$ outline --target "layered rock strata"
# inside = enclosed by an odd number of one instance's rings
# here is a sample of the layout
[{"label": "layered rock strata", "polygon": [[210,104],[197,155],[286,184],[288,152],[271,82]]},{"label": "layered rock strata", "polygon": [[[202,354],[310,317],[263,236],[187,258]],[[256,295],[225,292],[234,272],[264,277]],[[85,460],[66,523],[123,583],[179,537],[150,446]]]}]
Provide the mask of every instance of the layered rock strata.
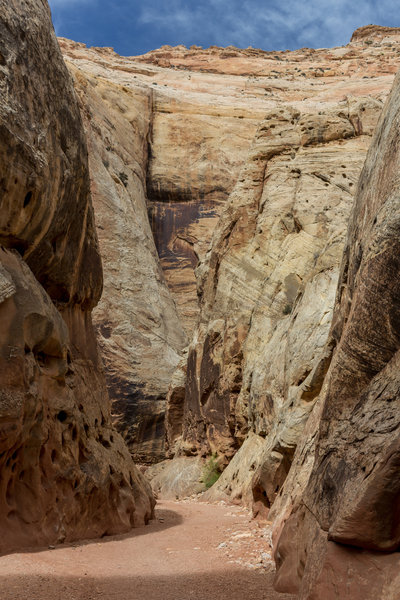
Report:
[{"label": "layered rock strata", "polygon": [[[211,250],[198,270],[202,297],[201,320],[189,350],[182,422],[182,440],[175,441],[178,453],[191,454],[217,452],[226,465],[237,454],[208,496],[214,499],[223,495],[253,503],[256,513],[271,506],[288,473],[296,446],[312,408],[319,395],[331,355],[328,338],[346,227],[353,200],[353,193],[381,106],[380,101],[361,97],[345,104],[301,112],[296,106],[290,106],[270,112],[260,126],[250,153],[215,231]],[[246,463],[250,469],[239,468]]]},{"label": "layered rock strata", "polygon": [[47,3],[37,0],[23,3],[0,2],[0,132],[0,188],[1,192],[0,235],[0,553],[24,546],[41,545],[126,531],[150,519],[154,502],[148,484],[134,466],[124,442],[112,427],[109,402],[91,320],[91,311],[99,300],[102,288],[102,272],[90,195],[86,144],[79,110],[71,79],[63,61],[53,29]]},{"label": "layered rock strata", "polygon": [[299,592],[299,598],[361,598],[396,599],[400,595],[399,564],[399,521],[398,512],[399,478],[399,364],[400,332],[399,243],[400,235],[399,172],[400,80],[397,76],[392,92],[381,117],[359,181],[354,207],[350,220],[337,290],[334,315],[330,336],[334,349],[332,361],[324,383],[319,412],[314,424],[314,449],[298,448],[305,458],[310,453],[299,490],[292,495],[291,513],[281,533],[277,532],[276,558],[278,569],[277,585],[279,589]]},{"label": "layered rock strata", "polygon": [[[130,440],[132,450],[141,455],[161,456],[161,423],[168,383],[178,362],[184,336],[176,324],[179,318],[190,340],[199,314],[194,267],[199,259],[203,281],[208,264],[206,254],[213,230],[239,175],[259,123],[282,109],[295,115],[296,131],[290,152],[301,150],[295,161],[309,161],[305,178],[291,173],[292,183],[298,178],[303,189],[310,179],[315,194],[335,189],[349,199],[366,150],[368,136],[392,81],[399,57],[399,30],[375,28],[366,32],[362,29],[347,47],[328,49],[302,49],[295,52],[266,52],[254,49],[165,47],[140,57],[120,57],[109,48],[93,48],[61,39],[64,56],[74,72],[85,113],[97,92],[102,97],[101,119],[92,111],[92,121],[100,136],[87,123],[89,135],[97,138],[94,195],[107,199],[96,204],[100,226],[98,233],[105,258],[105,293],[95,316],[97,327],[103,332],[102,357],[111,368],[110,389],[122,428]],[[173,309],[152,258],[153,250],[142,256],[142,246],[135,236],[121,234],[129,225],[137,197],[142,198],[146,191],[150,220],[165,279],[177,307],[177,317],[172,315]],[[181,431],[183,410],[178,401],[181,391],[173,392],[173,431],[167,427],[170,453]],[[334,243],[336,258],[327,260],[319,285],[332,304],[335,274],[328,278],[328,264],[338,264],[340,251]],[[134,286],[124,284],[123,311],[118,308],[122,298],[114,283],[116,270],[122,268]],[[141,210],[136,212],[134,231],[139,227],[150,250],[148,227]],[[235,422],[232,430],[243,428],[225,454],[228,458],[244,439],[247,423],[237,427]],[[339,157],[342,142],[348,149],[349,181]],[[327,149],[324,155],[329,171],[318,160],[318,150],[326,144],[332,144],[334,160]],[[128,257],[137,254],[153,266],[138,269]],[[300,272],[314,269],[308,248]],[[137,299],[150,297],[159,303],[159,309],[150,308],[140,299],[136,310]],[[281,217],[293,235],[297,226],[284,212]],[[202,310],[202,325],[220,318]],[[300,280],[287,281],[289,296],[294,295]],[[324,233],[312,252],[318,253],[327,239]],[[252,370],[255,383],[265,358]],[[122,162],[117,150],[120,140],[126,151]],[[306,363],[314,365],[310,340]],[[131,426],[140,413],[145,426]],[[340,210],[338,229],[343,228],[345,213]],[[289,311],[293,298],[278,309]],[[123,259],[118,258],[117,245],[124,247]],[[265,435],[265,425],[250,426]],[[244,321],[256,302],[252,297]],[[323,328],[329,328],[329,316],[325,317]],[[324,336],[314,332],[320,345]],[[113,207],[107,198],[112,188]],[[203,334],[194,333],[202,345]],[[314,133],[307,142],[307,128]],[[332,204],[328,217],[336,215]],[[276,164],[283,158],[275,157],[271,163]],[[295,270],[280,273],[284,278]],[[134,163],[136,175],[128,170]],[[114,118],[119,125],[113,131]],[[329,180],[318,179],[320,173]],[[321,216],[318,227],[323,229]],[[266,249],[263,241],[260,253]],[[142,297],[139,288],[146,290]]]}]

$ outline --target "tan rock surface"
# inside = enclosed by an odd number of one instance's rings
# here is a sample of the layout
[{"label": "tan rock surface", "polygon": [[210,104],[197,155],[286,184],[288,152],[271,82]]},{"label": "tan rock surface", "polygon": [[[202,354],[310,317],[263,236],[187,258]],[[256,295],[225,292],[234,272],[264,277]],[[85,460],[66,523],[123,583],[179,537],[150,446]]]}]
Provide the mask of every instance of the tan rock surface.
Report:
[{"label": "tan rock surface", "polygon": [[187,341],[160,267],[152,233],[147,216],[146,195],[147,138],[151,112],[151,92],[143,86],[131,89],[94,77],[71,66],[82,107],[89,144],[89,162],[92,194],[101,252],[104,257],[105,284],[103,297],[93,314],[105,365],[108,387],[118,428],[126,440],[135,459],[151,461],[163,458],[165,396],[173,370],[180,359],[180,354]]},{"label": "tan rock surface", "polygon": [[205,487],[201,480],[204,470],[205,461],[200,457],[180,457],[173,460],[166,460],[151,466],[145,471],[145,475],[151,484],[154,493],[157,498],[168,499],[179,499],[203,492],[205,491]]},{"label": "tan rock surface", "polygon": [[[102,95],[112,97],[109,119],[112,124],[116,112],[125,112],[130,123],[138,122],[137,141],[128,146],[124,161],[141,163],[140,174],[146,172],[146,186],[151,223],[165,278],[176,302],[179,317],[190,339],[199,313],[196,292],[196,280],[193,270],[199,258],[202,263],[200,275],[203,280],[209,264],[205,258],[214,227],[244,163],[259,122],[281,109],[295,115],[296,133],[288,145],[295,154],[295,168],[306,170],[304,177],[293,172],[287,182],[284,175],[292,160],[282,151],[286,158],[273,157],[270,167],[274,174],[266,189],[275,195],[276,224],[274,234],[277,243],[286,237],[276,229],[288,228],[287,242],[298,239],[291,247],[292,257],[281,270],[272,268],[272,262],[282,258],[274,255],[268,268],[256,259],[257,283],[247,286],[246,276],[240,291],[249,302],[239,334],[240,344],[246,339],[249,315],[254,309],[259,331],[272,324],[262,315],[261,282],[267,274],[281,290],[273,309],[283,311],[290,302],[283,304],[286,284],[289,295],[294,294],[299,281],[289,279],[296,271],[290,263],[296,262],[296,252],[305,252],[296,277],[310,276],[313,281],[299,306],[298,325],[303,317],[314,330],[307,347],[307,368],[302,370],[301,344],[297,349],[289,380],[295,384],[310,369],[315,375],[322,353],[324,334],[329,327],[329,308],[319,329],[318,318],[323,318],[325,301],[332,307],[336,273],[329,266],[339,265],[340,243],[330,239],[323,258],[314,266],[312,255],[321,251],[328,238],[324,223],[334,217],[339,205],[339,229],[344,226],[350,198],[380,106],[388,91],[398,64],[400,35],[398,30],[375,27],[345,47],[329,49],[303,49],[293,52],[266,52],[253,49],[164,47],[140,57],[120,57],[110,49],[93,48],[61,39],[64,54],[69,64],[79,69],[82,76],[103,90]],[[160,327],[158,318],[171,320],[172,310],[164,311],[169,302],[162,291],[164,305],[157,313],[155,327],[146,319],[147,331],[140,324],[121,326],[101,343],[106,364],[115,359],[119,390],[124,390],[120,413],[128,414],[136,402],[150,415],[146,427],[144,453],[159,452],[162,445],[154,440],[161,435],[160,419],[167,390],[166,380],[177,364],[177,337],[167,327],[164,343],[153,343]],[[286,193],[294,200],[298,183],[305,202],[309,184],[321,200],[327,190],[332,200],[331,208],[313,224],[311,219],[298,237],[294,220],[284,215],[280,226],[278,214]],[[230,456],[232,435],[241,443],[249,426],[264,435],[269,426],[260,415],[268,413],[269,399],[263,396],[265,410],[247,418],[249,393],[243,389],[224,452]],[[295,325],[290,340],[285,332],[295,314],[287,316],[273,341],[262,340],[262,357],[252,356],[257,367],[248,366],[240,377],[251,377],[255,403],[264,385],[260,372],[271,350],[270,342],[285,356],[284,345],[295,336]],[[98,234],[108,263],[121,267],[107,237],[118,238],[120,213],[104,203],[99,209],[99,220],[114,221],[112,236],[99,229]],[[99,326],[106,321],[119,303],[111,271],[105,274],[106,299],[98,321]],[[255,234],[251,245],[244,231],[242,256],[249,250],[253,257],[260,242],[259,254],[269,250],[261,232]],[[303,402],[293,410],[297,430],[301,427],[311,406]],[[127,277],[131,270],[141,283],[154,278],[154,273],[138,273],[124,256]],[[157,361],[161,347],[173,349],[165,358],[159,376],[150,365]],[[297,431],[278,434],[293,453]],[[272,216],[264,206],[259,220],[263,227],[272,227]],[[125,314],[140,292],[126,289]],[[347,148],[348,176],[339,157],[343,147]],[[319,298],[319,307],[313,310],[305,304],[311,296]],[[112,146],[101,158],[111,163],[116,150]],[[203,310],[201,319],[205,323],[220,319]],[[254,325],[254,335],[245,347],[258,346],[257,329]],[[284,406],[281,380],[278,386],[279,412]],[[139,434],[127,422],[123,427],[133,438]],[[142,197],[135,185],[127,193],[131,198]],[[227,379],[237,377],[237,367],[229,361],[231,371]],[[97,161],[96,180],[101,179],[102,165]],[[260,294],[259,314],[255,306],[258,300],[246,296]],[[134,381],[137,391],[136,397],[129,396]],[[193,338],[203,344],[204,331]],[[103,118],[101,130],[111,136]],[[304,206],[301,211],[304,223],[308,218]],[[313,354],[313,343],[319,344],[319,351]],[[228,328],[225,336],[228,341],[232,333]],[[127,188],[132,182],[127,170]],[[188,442],[186,451],[196,451]],[[157,387],[159,395],[156,401],[153,392]],[[330,236],[336,227],[328,225]],[[225,318],[224,307],[218,312]],[[322,147],[325,157],[318,157]],[[224,382],[224,390],[232,384]],[[110,220],[109,209],[115,214]],[[140,380],[144,387],[137,390]],[[118,194],[124,191],[119,184]]]},{"label": "tan rock surface", "polygon": [[295,504],[279,538],[276,554],[279,569],[277,585],[280,590],[300,591],[300,598],[337,598],[397,598],[400,593],[398,576],[399,521],[398,517],[399,463],[398,435],[399,419],[399,272],[399,182],[398,178],[400,155],[398,151],[400,115],[399,98],[400,81],[397,76],[391,95],[382,115],[360,179],[354,207],[350,221],[339,281],[331,335],[335,348],[330,368],[327,374],[322,399],[322,414],[318,426],[314,464],[303,494]]},{"label": "tan rock surface", "polygon": [[[238,480],[230,482],[231,466],[212,494],[234,494],[248,500],[251,488],[255,503],[271,506],[288,472],[298,440],[319,393],[330,358],[330,350],[327,344],[346,226],[353,198],[353,192],[369,142],[373,113],[378,117],[381,105],[371,99],[361,99],[353,102],[346,115],[340,105],[306,115],[290,107],[271,112],[261,124],[252,149],[215,231],[212,248],[200,270],[202,303],[201,321],[189,351],[182,452],[217,452],[229,461],[250,431],[265,439],[256,456],[250,451],[252,469],[240,472]],[[243,462],[247,444],[239,453]],[[352,120],[358,122],[358,130],[353,129]]]},{"label": "tan rock surface", "polygon": [[[141,108],[142,139],[134,150],[133,159],[141,162],[145,177],[150,221],[166,278],[178,307],[179,315],[188,334],[192,333],[198,314],[194,270],[198,256],[203,256],[207,248],[222,205],[232,188],[257,126],[264,113],[263,102],[256,101],[249,111],[246,100],[239,95],[237,87],[243,83],[241,78],[231,81],[229,88],[232,98],[221,83],[221,77],[207,78],[201,75],[198,82],[192,80],[190,74],[151,66],[144,68],[139,57],[121,57],[107,49],[87,48],[82,44],[61,39],[60,43],[68,64],[73,64],[93,79],[101,79],[101,84],[115,89],[115,85],[127,89],[123,103],[131,105],[127,112],[133,113],[132,96],[140,94],[148,96],[148,105]],[[100,241],[103,234],[98,231]],[[137,123],[133,115],[131,121]]]},{"label": "tan rock surface", "polygon": [[148,521],[154,504],[149,486],[134,466],[122,440],[112,427],[108,397],[91,321],[91,309],[99,299],[102,287],[102,273],[90,197],[86,142],[73,85],[63,61],[51,23],[50,12],[46,3],[33,0],[28,4],[0,2],[0,94],[0,179],[1,183],[0,254],[0,553],[24,546],[33,546],[124,531]]}]

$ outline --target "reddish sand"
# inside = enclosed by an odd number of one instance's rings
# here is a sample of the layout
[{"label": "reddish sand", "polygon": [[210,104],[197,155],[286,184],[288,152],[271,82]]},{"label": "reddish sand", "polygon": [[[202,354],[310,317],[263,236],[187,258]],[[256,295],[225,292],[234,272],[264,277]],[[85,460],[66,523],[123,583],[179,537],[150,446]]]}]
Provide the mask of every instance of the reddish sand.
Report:
[{"label": "reddish sand", "polygon": [[155,520],[149,525],[123,536],[117,536],[39,551],[12,554],[0,558],[0,599],[5,600],[133,600],[241,600],[248,598],[254,600],[287,600],[293,597],[274,593],[272,586],[273,573],[266,530],[250,519],[247,512],[241,508],[224,505],[213,505],[191,502],[159,502]]}]

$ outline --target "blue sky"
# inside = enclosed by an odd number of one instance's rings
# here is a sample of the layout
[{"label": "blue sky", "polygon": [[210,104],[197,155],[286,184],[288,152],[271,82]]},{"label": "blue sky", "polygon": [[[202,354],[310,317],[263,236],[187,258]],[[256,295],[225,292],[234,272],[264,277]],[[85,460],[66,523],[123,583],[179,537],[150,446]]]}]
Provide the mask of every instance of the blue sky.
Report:
[{"label": "blue sky", "polygon": [[293,49],[305,46],[314,47],[328,47],[348,43],[353,29],[370,23],[392,26],[400,26],[399,0],[208,0],[49,0],[57,35],[83,42],[90,46],[112,46],[119,54],[126,55],[140,54],[167,44],[173,45],[184,44],[188,46],[194,44],[206,47],[211,45],[247,47],[251,46],[268,50]]}]

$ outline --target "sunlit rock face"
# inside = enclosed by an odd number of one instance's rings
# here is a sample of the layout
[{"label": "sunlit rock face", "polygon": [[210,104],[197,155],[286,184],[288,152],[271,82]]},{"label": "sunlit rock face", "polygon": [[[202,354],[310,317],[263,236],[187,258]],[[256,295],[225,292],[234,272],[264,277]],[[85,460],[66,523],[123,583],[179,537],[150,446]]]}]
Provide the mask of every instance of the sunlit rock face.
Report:
[{"label": "sunlit rock face", "polygon": [[[326,345],[345,229],[354,190],[376,120],[392,82],[399,56],[399,31],[376,28],[371,32],[359,31],[351,43],[341,48],[269,53],[253,49],[164,47],[140,57],[120,57],[112,51],[61,40],[64,55],[75,76],[89,135],[96,137],[97,164],[92,177],[93,196],[106,198],[97,208],[98,233],[105,260],[105,293],[95,315],[111,393],[120,426],[135,454],[153,459],[164,454],[162,421],[167,393],[174,402],[167,427],[168,452],[201,453],[217,450],[226,464],[251,431],[266,440],[266,453],[275,456],[272,482],[257,470],[264,460],[257,461],[256,496],[280,486],[286,476],[300,432],[317,397],[331,351]],[[167,388],[185,346],[191,340],[185,396]],[[151,246],[151,231],[156,245],[138,265],[128,257],[141,256],[144,241]],[[109,200],[111,184],[125,203],[112,208]],[[122,291],[114,283],[120,269],[129,283]],[[140,209],[130,230],[137,197],[142,207],[145,198],[148,216]],[[93,97],[96,93],[102,96],[102,117]],[[123,157],[118,155],[119,139],[124,147]],[[272,502],[276,492],[270,492],[267,504]],[[170,421],[173,413],[180,422]]]},{"label": "sunlit rock face", "polygon": [[349,224],[338,284],[330,338],[334,350],[316,415],[308,433],[313,442],[307,449],[307,439],[299,447],[294,463],[299,474],[297,484],[289,477],[283,491],[283,502],[275,533],[278,589],[298,592],[300,598],[396,598],[400,596],[399,564],[399,515],[398,511],[399,479],[399,351],[400,345],[399,230],[400,224],[399,179],[400,154],[399,149],[400,106],[399,102],[400,80],[397,76],[391,94],[382,114],[360,178]]},{"label": "sunlit rock face", "polygon": [[102,270],[91,202],[86,143],[80,114],[71,79],[63,61],[53,29],[47,3],[37,0],[25,3],[0,2],[0,69],[1,73],[0,138],[0,484],[0,552],[64,541],[126,531],[147,521],[151,516],[154,502],[148,485],[134,466],[124,442],[112,426],[109,401],[91,320],[91,311],[99,300],[102,288]]},{"label": "sunlit rock face", "polygon": [[[204,256],[223,203],[234,184],[236,175],[262,113],[251,113],[242,106],[236,117],[228,105],[221,118],[218,110],[210,106],[209,91],[185,94],[171,71],[172,84],[159,94],[151,82],[158,69],[146,69],[138,61],[119,57],[106,49],[89,50],[79,44],[61,39],[61,46],[73,76],[88,137],[91,186],[101,253],[104,258],[104,292],[94,316],[117,426],[127,441],[134,457],[146,462],[153,462],[164,457],[164,424],[165,400],[172,375],[189,340],[199,313],[194,270],[200,256]],[[221,131],[226,128],[225,141],[221,139]]]},{"label": "sunlit rock face", "polygon": [[[200,321],[189,347],[185,394],[180,412],[175,399],[183,396],[170,391],[173,413],[181,416],[182,434],[180,439],[173,424],[167,437],[178,454],[206,454],[216,451],[227,467],[218,482],[207,494],[208,499],[229,498],[252,504],[255,513],[266,514],[275,501],[288,474],[296,448],[311,412],[319,397],[332,354],[332,346],[329,335],[346,229],[360,172],[382,107],[382,97],[390,90],[391,77],[375,95],[360,96],[355,88],[342,99],[338,99],[336,85],[327,85],[323,96],[283,104],[268,112],[260,125],[235,187],[226,203],[214,233],[211,247],[197,269],[201,306]],[[399,33],[396,29],[385,51],[391,56],[393,45],[397,57]],[[362,52],[359,45],[351,46],[341,52],[330,50],[331,57]],[[376,91],[377,82],[370,71],[365,76],[360,69],[361,88],[365,77],[371,77]],[[340,86],[353,86],[355,81],[351,78],[341,82]],[[380,38],[365,46],[377,48],[382,43]]]},{"label": "sunlit rock face", "polygon": [[[271,504],[288,471],[298,438],[319,393],[330,355],[326,343],[330,325],[346,225],[352,204],[353,193],[373,129],[372,114],[378,117],[381,107],[379,102],[363,98],[352,106],[354,117],[360,125],[361,136],[338,106],[303,114],[293,106],[271,112],[260,126],[251,151],[214,233],[213,245],[200,269],[202,300],[201,322],[189,351],[182,450],[197,448],[198,452],[217,451],[229,461],[250,431],[264,438],[263,452],[248,476],[253,478],[254,494],[266,492],[265,502]],[[216,487],[221,489],[228,470]]]}]

